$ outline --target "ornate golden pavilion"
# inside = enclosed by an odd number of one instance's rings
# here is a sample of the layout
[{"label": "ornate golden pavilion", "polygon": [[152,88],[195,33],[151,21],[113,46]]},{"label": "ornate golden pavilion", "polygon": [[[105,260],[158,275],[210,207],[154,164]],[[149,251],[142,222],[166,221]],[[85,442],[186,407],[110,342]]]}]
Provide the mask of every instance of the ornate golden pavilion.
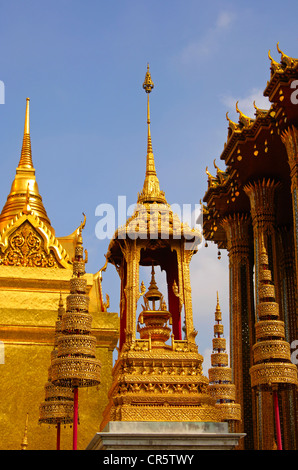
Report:
[{"label": "ornate golden pavilion", "polygon": [[[39,423],[39,405],[44,403],[42,418],[48,423],[51,418],[48,413],[49,405],[48,399],[57,398],[57,390],[46,388],[46,398],[44,385],[48,382],[48,371],[55,342],[56,321],[60,295],[63,301],[70,292],[70,282],[73,272],[73,260],[80,232],[86,220],[70,235],[65,237],[57,237],[44,207],[37,183],[32,159],[29,120],[29,99],[27,97],[23,143],[15,178],[0,216],[0,338],[4,349],[4,363],[0,365],[0,384],[1,396],[0,413],[1,449],[20,449],[26,422],[26,449],[56,449],[56,433],[54,427]],[[107,392],[111,382],[112,354],[118,340],[118,314],[107,312],[107,304],[103,299],[101,282],[102,270],[94,274],[88,273],[84,275],[89,302],[89,310],[92,317],[92,334],[96,339],[96,354],[102,365],[102,373],[105,379],[101,387],[81,391],[80,399],[79,420],[80,421],[79,448],[85,448],[89,441],[91,428],[95,433],[100,424],[102,411],[107,401]],[[61,448],[70,449],[72,436],[69,426],[65,429],[62,424],[61,435]],[[63,398],[70,398],[66,390]]]},{"label": "ornate golden pavilion", "polygon": [[[298,439],[297,366],[291,362],[291,346],[298,337],[297,309],[298,217],[297,195],[298,141],[298,113],[296,88],[298,83],[298,60],[285,55],[277,45],[280,61],[274,61],[269,51],[270,67],[270,76],[263,94],[269,99],[269,109],[259,109],[254,102],[255,117],[251,118],[243,114],[236,103],[239,120],[234,122],[228,117],[228,137],[220,157],[225,164],[225,170],[220,170],[214,161],[216,172],[215,177],[206,169],[208,176],[208,188],[203,199],[203,233],[206,240],[214,242],[219,250],[227,249],[229,258],[230,294],[230,330],[231,364],[236,391],[236,399],[242,406],[242,420],[234,425],[237,431],[247,433],[243,443],[245,449],[274,449],[277,445],[278,433],[283,449],[297,449]],[[278,406],[280,411],[280,434],[276,423],[273,410]]]},{"label": "ornate golden pavilion", "polygon": [[[189,267],[192,256],[196,253],[201,234],[180,221],[167,202],[157,177],[151,139],[150,122],[149,95],[154,86],[148,67],[143,87],[147,95],[147,121],[148,127],[146,169],[145,178],[142,190],[139,194],[135,211],[124,226],[118,228],[108,248],[107,260],[115,266],[121,281],[120,304],[120,334],[119,355],[113,370],[113,383],[109,393],[109,402],[104,413],[101,429],[110,421],[208,422],[229,421],[231,426],[242,417],[240,407],[235,401],[234,386],[231,382],[230,370],[226,369],[227,359],[221,325],[217,327],[218,336],[214,345],[214,357],[213,384],[209,386],[209,379],[203,375],[202,368],[203,357],[199,354],[195,339],[197,333],[193,324],[191,289]],[[168,305],[158,288],[155,278],[155,270],[158,266],[165,273]],[[151,281],[147,290],[140,276],[140,267],[147,267],[151,272]],[[141,298],[143,304],[139,310],[138,302]],[[182,325],[186,337],[182,338]]]}]

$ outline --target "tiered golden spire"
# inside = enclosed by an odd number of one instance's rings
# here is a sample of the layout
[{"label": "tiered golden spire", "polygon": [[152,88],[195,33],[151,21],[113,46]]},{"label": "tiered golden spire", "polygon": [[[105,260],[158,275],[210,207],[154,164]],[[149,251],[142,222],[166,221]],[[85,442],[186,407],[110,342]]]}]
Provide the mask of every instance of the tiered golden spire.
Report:
[{"label": "tiered golden spire", "polygon": [[209,374],[209,388],[211,396],[216,399],[216,406],[219,410],[222,421],[239,421],[241,418],[241,408],[239,404],[235,403],[236,398],[235,393],[235,386],[232,382],[232,371],[230,367],[228,367],[228,355],[226,352],[226,340],[223,336],[224,329],[222,322],[222,315],[219,302],[219,297],[217,291],[217,302],[215,314],[214,337],[212,341],[213,345],[213,352],[211,355],[211,367],[208,372]]},{"label": "tiered golden spire", "polygon": [[73,261],[73,276],[70,280],[70,293],[67,297],[66,302],[66,312],[62,315],[61,334],[58,338],[57,345],[57,358],[52,361],[52,373],[53,383],[63,386],[80,387],[92,386],[100,383],[100,375],[101,363],[95,358],[96,338],[91,333],[91,329],[92,317],[89,313],[89,297],[86,292],[87,290],[87,280],[84,276],[85,272],[85,264],[87,261],[87,255],[85,252],[85,260],[82,258],[84,253],[81,232],[81,227],[75,251],[75,257]]},{"label": "tiered golden spire", "polygon": [[73,262],[73,276],[70,280],[70,293],[67,297],[67,302],[66,311],[62,317],[61,334],[58,339],[57,358],[52,361],[52,382],[56,385],[73,388],[74,398],[73,429],[73,450],[77,450],[78,403],[78,388],[93,386],[100,383],[101,362],[96,358],[96,337],[91,335],[91,329],[92,317],[89,313],[89,297],[87,294],[87,279],[84,277],[85,273],[85,265],[87,261],[87,252],[85,249],[85,260],[84,253],[82,235],[83,223],[79,229],[79,233],[75,250],[75,256]]},{"label": "tiered golden spire", "polygon": [[32,157],[30,131],[29,98],[27,98],[26,105],[25,119],[23,140],[21,154],[18,166],[16,169],[16,175],[6,202],[0,215],[0,229],[6,226],[8,222],[21,213],[24,209],[28,211],[28,207],[44,222],[53,233],[50,221],[48,217],[41,198],[35,176],[35,170],[33,166]]},{"label": "tiered golden spire", "polygon": [[[70,424],[73,420],[73,393],[71,387],[62,387],[58,385],[54,385],[52,382],[52,371],[50,365],[48,372],[48,381],[45,386],[45,401],[40,406],[40,412],[39,423],[44,423],[60,425],[61,424]],[[58,313],[58,317],[56,323],[55,332],[54,347],[51,356],[51,362],[57,358],[57,354],[58,338],[60,337],[61,333],[62,316],[65,311],[63,304],[62,295],[60,294]]]},{"label": "tiered golden spire", "polygon": [[258,290],[259,298],[257,308],[258,316],[258,320],[255,326],[256,338],[256,342],[253,347],[253,360],[254,364],[250,370],[252,387],[263,390],[281,389],[298,385],[297,372],[297,367],[291,361],[290,344],[285,339],[285,335],[284,322],[279,319],[279,306],[275,299],[275,288],[273,283],[269,266],[268,257],[264,242],[264,237],[262,232],[259,256],[259,281]]},{"label": "tiered golden spire", "polygon": [[21,443],[21,450],[27,450],[28,444],[28,436],[27,438],[28,430],[28,420],[29,414],[27,413],[26,417],[26,421],[24,434],[23,439]]},{"label": "tiered golden spire", "polygon": [[155,165],[154,157],[152,147],[151,133],[150,126],[150,108],[149,95],[154,87],[154,83],[153,83],[149,69],[149,64],[148,64],[144,82],[143,87],[147,95],[147,127],[148,125],[147,146],[146,169],[145,179],[142,191],[138,197],[138,203],[155,202],[162,203],[166,203],[165,195],[163,191],[160,190],[159,179],[158,181]]}]

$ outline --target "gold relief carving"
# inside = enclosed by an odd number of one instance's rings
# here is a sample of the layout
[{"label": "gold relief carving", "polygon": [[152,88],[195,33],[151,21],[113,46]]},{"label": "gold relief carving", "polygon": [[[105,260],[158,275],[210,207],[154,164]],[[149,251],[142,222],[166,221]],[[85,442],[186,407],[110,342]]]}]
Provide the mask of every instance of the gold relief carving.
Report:
[{"label": "gold relief carving", "polygon": [[261,302],[257,307],[259,317],[272,316],[277,316],[278,318],[279,312],[279,306],[277,302]]},{"label": "gold relief carving", "polygon": [[52,379],[54,384],[59,381],[67,383],[69,381],[75,380],[79,380],[82,385],[80,386],[91,386],[95,384],[93,383],[98,383],[98,379],[100,375],[101,365],[97,359],[90,357],[86,358],[82,357],[74,358],[76,357],[64,357],[62,356],[57,359],[53,361],[53,372]]},{"label": "gold relief carving", "polygon": [[220,349],[225,350],[226,348],[226,339],[224,338],[213,338],[212,342],[214,351],[216,349]]},{"label": "gold relief carving", "polygon": [[234,257],[237,262],[241,262],[242,258],[247,258],[249,255],[249,248],[250,244],[249,229],[251,222],[250,215],[246,214],[242,214],[236,213],[237,214],[230,215],[221,220],[221,224],[225,231],[227,238],[227,247],[229,254],[230,259],[234,259]]},{"label": "gold relief carving", "polygon": [[296,386],[297,382],[297,369],[296,364],[280,362],[282,363],[275,362],[273,363],[265,363],[257,364],[251,367],[250,371],[252,387],[266,386],[270,389],[274,384],[279,385],[282,389],[282,386],[286,387],[290,385]]},{"label": "gold relief carving", "polygon": [[84,293],[87,289],[87,279],[83,278],[78,278],[74,277],[70,279],[70,292],[71,294],[76,293]]},{"label": "gold relief carving", "polygon": [[91,330],[92,318],[88,313],[81,313],[77,312],[75,316],[71,313],[66,312],[63,316],[62,321],[62,329],[66,331],[71,331],[75,330],[84,331],[89,331]]},{"label": "gold relief carving", "polygon": [[229,402],[231,403],[223,403],[217,404],[214,406],[218,407],[220,416],[222,420],[226,420],[228,421],[233,420],[240,421],[241,419],[241,405],[233,402]]},{"label": "gold relief carving", "polygon": [[285,146],[287,153],[288,157],[288,161],[290,168],[291,173],[292,189],[297,187],[297,175],[298,153],[298,132],[297,127],[293,126],[285,130],[281,135],[281,139]]},{"label": "gold relief carving", "polygon": [[80,354],[95,355],[96,342],[96,338],[94,336],[86,335],[74,335],[68,334],[70,335],[61,335],[58,340],[58,345],[61,356],[69,355],[75,348],[76,354]]},{"label": "gold relief carving", "polygon": [[208,372],[209,374],[209,381],[211,382],[224,381],[231,382],[232,380],[232,369],[227,367],[213,367],[215,368],[210,368]]},{"label": "gold relief carving", "polygon": [[243,189],[249,198],[250,202],[252,222],[254,229],[261,229],[265,231],[270,231],[275,221],[275,205],[274,203],[276,190],[280,188],[281,184],[271,179],[264,179],[247,184]]},{"label": "gold relief carving", "polygon": [[215,407],[209,406],[177,406],[171,406],[164,403],[154,407],[148,405],[139,406],[141,405],[123,405],[119,411],[118,415],[121,421],[207,421],[211,422],[218,421],[219,413]]},{"label": "gold relief carving", "polygon": [[266,337],[274,337],[283,338],[285,334],[284,322],[276,320],[266,320],[264,321],[260,321],[256,323],[255,327],[256,339],[260,339]]},{"label": "gold relief carving", "polygon": [[235,385],[230,383],[231,384],[211,384],[209,387],[210,392],[212,396],[216,399],[235,400]]},{"label": "gold relief carving", "polygon": [[213,353],[215,354],[211,354],[211,366],[220,364],[224,366],[228,366],[228,355],[225,353]]},{"label": "gold relief carving", "polygon": [[89,297],[83,294],[69,294],[66,299],[67,303],[67,311],[69,312],[73,310],[78,311],[86,311],[89,307]]},{"label": "gold relief carving", "polygon": [[290,361],[290,355],[291,357],[290,349],[290,345],[288,342],[274,339],[273,341],[268,340],[264,341],[260,341],[253,346],[253,354],[255,363],[267,360],[276,359],[284,359]]},{"label": "gold relief carving", "polygon": [[275,289],[273,285],[262,285],[264,286],[260,286],[259,291],[259,297],[262,298],[273,298],[275,295]]},{"label": "gold relief carving", "polygon": [[0,255],[0,264],[14,266],[37,267],[58,267],[58,264],[52,251],[47,252],[45,249],[45,244],[43,238],[37,232],[29,222],[25,222],[10,236],[7,249]]},{"label": "gold relief carving", "polygon": [[71,400],[70,402],[55,400],[50,400],[45,402],[40,405],[40,417],[39,421],[51,424],[55,424],[59,422],[63,424],[73,423],[73,403]]}]

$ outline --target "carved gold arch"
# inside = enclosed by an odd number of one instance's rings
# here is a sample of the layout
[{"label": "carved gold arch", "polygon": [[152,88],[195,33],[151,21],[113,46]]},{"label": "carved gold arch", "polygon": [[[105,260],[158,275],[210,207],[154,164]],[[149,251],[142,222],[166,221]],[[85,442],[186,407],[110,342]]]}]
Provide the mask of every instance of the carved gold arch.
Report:
[{"label": "carved gold arch", "polygon": [[39,218],[36,214],[28,214],[20,213],[3,229],[0,235],[0,265],[31,267],[44,267],[71,268],[71,262],[67,253],[56,238]]}]

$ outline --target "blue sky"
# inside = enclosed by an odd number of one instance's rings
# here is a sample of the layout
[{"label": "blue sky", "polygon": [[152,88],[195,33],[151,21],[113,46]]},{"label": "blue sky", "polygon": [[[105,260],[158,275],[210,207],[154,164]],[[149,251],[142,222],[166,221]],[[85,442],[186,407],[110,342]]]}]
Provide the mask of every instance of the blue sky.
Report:
[{"label": "blue sky", "polygon": [[[57,236],[68,235],[80,224],[83,210],[87,216],[84,243],[89,252],[88,272],[96,272],[104,263],[109,240],[98,240],[95,235],[96,218],[95,210],[99,203],[108,203],[117,207],[118,196],[126,195],[128,205],[135,203],[144,181],[146,149],[146,96],[142,87],[148,61],[155,88],[150,96],[152,141],[159,181],[169,203],[197,205],[207,189],[206,166],[212,171],[214,157],[220,167],[225,168],[219,158],[227,137],[226,111],[232,119],[237,120],[236,101],[243,112],[253,116],[253,100],[260,107],[269,106],[262,93],[270,77],[268,51],[279,61],[276,44],[288,55],[298,58],[297,1],[193,1],[93,0],[12,1],[1,2],[0,31],[0,79],[5,83],[5,104],[0,106],[0,146],[2,183],[0,189],[0,206],[5,203],[20,155],[26,99],[30,97],[31,134],[33,159],[40,191],[47,211]],[[199,250],[192,261],[193,308],[199,349],[202,354],[210,353],[217,289],[220,296],[225,326],[228,322],[228,259],[223,251],[221,260],[217,260],[217,248],[212,246]],[[110,294],[111,311],[119,311],[119,280],[111,265],[104,276],[103,289]],[[224,333],[228,337],[227,325]]]}]

